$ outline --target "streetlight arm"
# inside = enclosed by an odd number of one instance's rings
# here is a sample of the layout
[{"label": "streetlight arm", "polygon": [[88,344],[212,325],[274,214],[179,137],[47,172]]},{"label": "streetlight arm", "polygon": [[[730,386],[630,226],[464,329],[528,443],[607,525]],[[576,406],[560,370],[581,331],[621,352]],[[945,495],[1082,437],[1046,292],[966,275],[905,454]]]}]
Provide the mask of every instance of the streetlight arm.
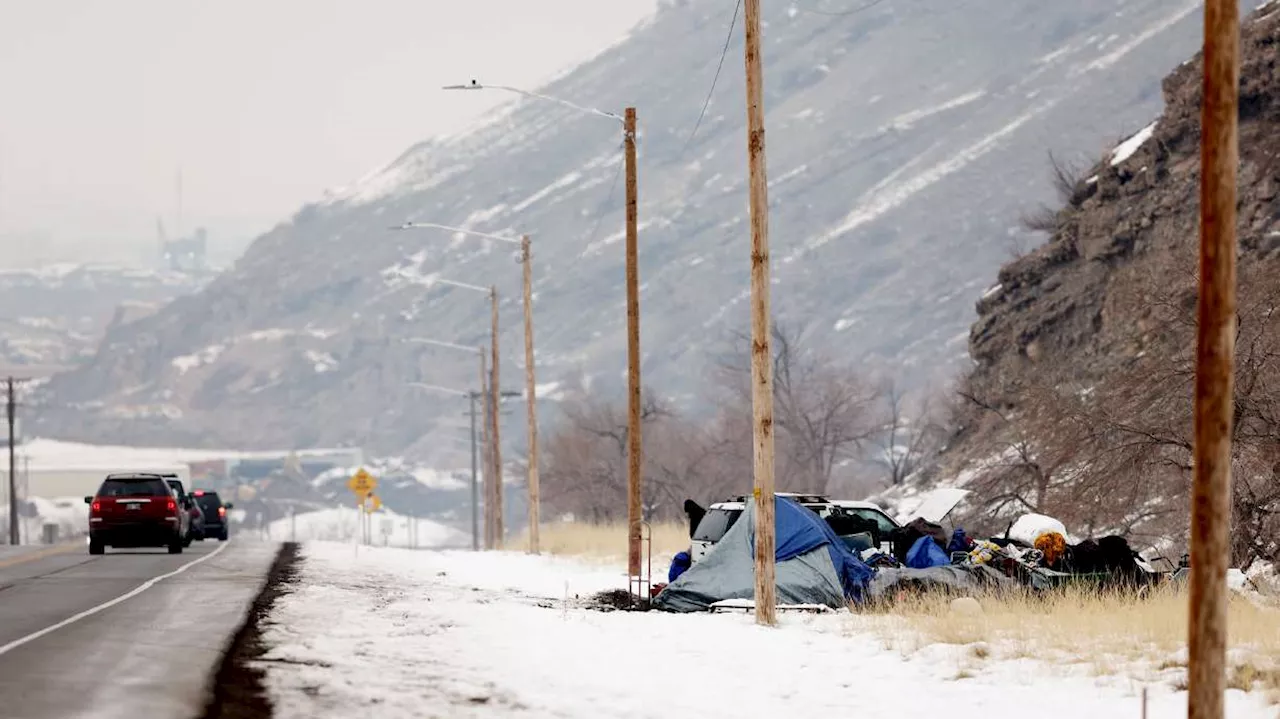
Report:
[{"label": "streetlight arm", "polygon": [[431,283],[438,283],[461,288],[490,294],[491,288],[484,287],[477,285],[440,278],[434,278],[429,281]]},{"label": "streetlight arm", "polygon": [[492,89],[503,90],[525,96],[556,103],[584,113],[596,115],[612,119],[620,123],[625,122],[623,118],[616,114],[592,108],[586,107],[558,98],[503,85],[480,85],[473,80],[470,84],[444,86],[443,90],[473,90]]},{"label": "streetlight arm", "polygon": [[470,393],[446,387],[417,382],[410,382],[409,386],[417,388],[425,389],[443,392],[460,396],[469,397]]},{"label": "streetlight arm", "polygon": [[508,237],[480,232],[463,228],[456,227],[433,223],[421,222],[407,222],[402,225],[391,228],[396,230],[417,229],[436,229],[460,233],[476,237],[484,238],[514,244],[521,244],[521,240],[517,238]]},{"label": "streetlight arm", "polygon": [[424,338],[409,338],[404,341],[416,344],[425,344],[471,352],[483,351],[483,347],[463,345],[450,342],[443,341]]}]

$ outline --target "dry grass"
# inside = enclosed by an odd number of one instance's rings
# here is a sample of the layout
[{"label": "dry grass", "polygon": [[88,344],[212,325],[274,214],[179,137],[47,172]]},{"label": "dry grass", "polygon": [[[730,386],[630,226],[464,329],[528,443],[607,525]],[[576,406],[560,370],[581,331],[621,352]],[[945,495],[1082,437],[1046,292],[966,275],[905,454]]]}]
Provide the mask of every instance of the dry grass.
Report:
[{"label": "dry grass", "polygon": [[[981,597],[982,613],[964,614],[952,612],[948,598],[937,596],[911,596],[855,618],[855,622],[878,633],[880,637],[900,650],[914,651],[930,644],[967,645],[970,662],[989,658],[1034,658],[1093,666],[1093,674],[1108,675],[1140,670],[1176,684],[1185,673],[1185,640],[1188,613],[1186,595],[1171,590],[1159,591],[1146,598],[1069,589],[1047,595],[1017,594]],[[1280,611],[1234,595],[1229,606],[1230,681],[1232,687],[1264,691],[1273,697],[1280,696]]]},{"label": "dry grass", "polygon": [[[625,560],[627,552],[627,528],[625,524],[554,523],[541,526],[540,545],[543,553],[562,556],[581,557],[603,560]],[[660,523],[652,525],[652,552],[654,576],[665,575],[672,556],[679,551],[688,550],[690,543],[687,525],[679,523]],[[520,536],[509,539],[505,544],[505,548],[514,551],[527,549],[529,536],[524,532]],[[642,551],[646,551],[647,544],[642,544]]]}]

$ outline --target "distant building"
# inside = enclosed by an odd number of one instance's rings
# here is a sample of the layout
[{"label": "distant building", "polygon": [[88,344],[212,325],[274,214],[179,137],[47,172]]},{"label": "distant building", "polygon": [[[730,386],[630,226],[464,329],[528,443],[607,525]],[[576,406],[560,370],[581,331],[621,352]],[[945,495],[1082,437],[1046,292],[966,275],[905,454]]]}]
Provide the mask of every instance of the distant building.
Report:
[{"label": "distant building", "polygon": [[205,228],[197,228],[191,237],[168,240],[162,234],[161,238],[162,258],[169,269],[176,271],[195,271],[207,269],[207,234]]}]

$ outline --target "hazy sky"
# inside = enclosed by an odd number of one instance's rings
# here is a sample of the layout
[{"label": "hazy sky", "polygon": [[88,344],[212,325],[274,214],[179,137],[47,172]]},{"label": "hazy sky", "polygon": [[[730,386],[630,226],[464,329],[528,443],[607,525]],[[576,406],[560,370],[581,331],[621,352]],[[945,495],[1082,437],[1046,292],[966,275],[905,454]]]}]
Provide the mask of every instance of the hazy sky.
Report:
[{"label": "hazy sky", "polygon": [[176,176],[182,167],[184,228],[205,224],[214,244],[241,244],[332,187],[345,185],[430,135],[461,129],[486,109],[509,99],[500,93],[459,95],[439,92],[440,85],[470,79],[529,87],[615,41],[656,6],[656,0],[0,0],[0,266],[81,257],[105,260],[143,259],[155,246],[157,214],[172,231],[177,221]]}]

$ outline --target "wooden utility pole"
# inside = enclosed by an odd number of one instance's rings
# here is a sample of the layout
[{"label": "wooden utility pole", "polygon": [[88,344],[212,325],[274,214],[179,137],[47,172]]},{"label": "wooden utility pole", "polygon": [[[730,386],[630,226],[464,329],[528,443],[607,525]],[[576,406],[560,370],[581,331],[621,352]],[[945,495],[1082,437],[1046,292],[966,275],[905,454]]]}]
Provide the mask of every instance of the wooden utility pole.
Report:
[{"label": "wooden utility pole", "polygon": [[17,407],[16,392],[16,379],[12,376],[7,379],[7,400],[6,404],[8,429],[8,464],[9,468],[8,479],[9,505],[9,543],[16,546],[20,543],[19,520],[19,510],[16,479],[16,411]]},{"label": "wooden utility pole", "polygon": [[491,450],[493,457],[493,527],[495,548],[501,549],[505,538],[503,507],[503,468],[501,456],[500,429],[500,410],[499,403],[501,398],[499,376],[499,335],[498,296],[495,285],[491,285],[490,290],[492,321],[492,338],[491,350],[492,354],[490,387],[492,424],[491,433]]},{"label": "wooden utility pole", "polygon": [[492,411],[491,392],[488,384],[489,380],[486,363],[486,356],[483,348],[479,351],[481,397],[483,413],[483,434],[482,443],[484,464],[483,477],[484,513],[484,546],[486,550],[493,549],[493,528],[492,509],[493,505],[492,496],[493,492],[492,487],[493,475],[491,444]]},{"label": "wooden utility pole", "polygon": [[540,514],[539,497],[539,462],[536,396],[536,386],[533,327],[531,251],[530,239],[527,234],[521,237],[521,246],[524,294],[524,342],[526,373],[526,398],[528,429],[528,456],[527,479],[529,542],[529,553],[538,554],[540,550],[539,543]]},{"label": "wooden utility pole", "polygon": [[1236,313],[1236,188],[1238,157],[1239,18],[1237,0],[1205,0],[1203,101],[1201,115],[1200,258],[1197,347],[1194,405],[1194,463],[1191,525],[1188,690],[1188,716],[1192,719],[1222,719],[1224,712],[1227,603],[1226,575],[1229,561],[1229,529],[1231,510],[1231,475]]},{"label": "wooden utility pole", "polygon": [[755,622],[764,625],[776,625],[774,468],[773,379],[770,327],[770,267],[768,243],[768,210],[759,14],[761,0],[745,0],[745,49],[748,131],[750,221],[751,231],[752,404],[753,410],[755,529]]},{"label": "wooden utility pole", "polygon": [[[477,399],[483,400],[483,392],[474,392],[469,392],[470,451],[471,467],[471,526],[473,551],[478,551],[480,547],[479,518],[478,520],[479,504],[478,477],[477,472],[477,437],[476,404]],[[483,364],[483,349],[479,353]],[[480,377],[483,383],[483,367]]]},{"label": "wooden utility pole", "polygon": [[640,368],[639,304],[638,277],[638,198],[636,158],[636,137],[637,125],[635,108],[626,108],[624,119],[625,162],[626,176],[626,211],[625,270],[627,317],[628,377],[629,420],[628,425],[628,572],[630,577],[639,577],[641,572],[642,478],[642,398]]}]

